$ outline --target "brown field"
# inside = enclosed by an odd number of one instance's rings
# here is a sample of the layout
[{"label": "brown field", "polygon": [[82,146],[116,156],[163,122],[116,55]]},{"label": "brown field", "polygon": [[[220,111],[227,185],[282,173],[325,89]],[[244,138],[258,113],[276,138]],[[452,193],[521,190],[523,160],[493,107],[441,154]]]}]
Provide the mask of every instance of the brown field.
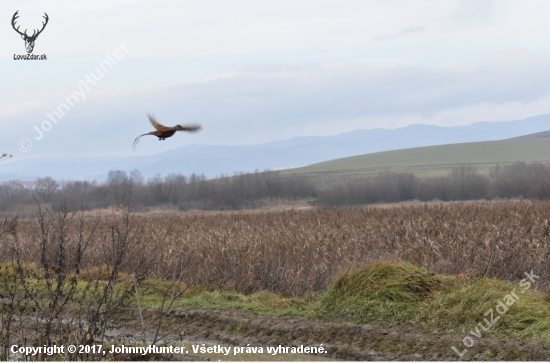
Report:
[{"label": "brown field", "polygon": [[[322,210],[296,203],[265,211],[219,212],[133,211],[129,208],[79,212],[37,210],[35,218],[3,220],[0,225],[0,359],[20,359],[8,349],[13,344],[36,346],[59,344],[109,344],[115,342],[130,344],[180,344],[184,338],[197,342],[218,342],[231,345],[325,344],[331,355],[318,357],[348,359],[420,359],[460,359],[450,347],[458,344],[510,284],[481,276],[513,281],[523,280],[525,272],[534,271],[538,276],[536,290],[549,290],[550,202],[517,200],[513,201],[425,203],[413,202],[357,208]],[[514,314],[477,343],[469,355],[496,359],[548,359],[550,350],[544,341],[549,335],[548,292],[519,301]],[[205,356],[101,356],[74,352],[54,359],[195,359],[204,360]],[[186,298],[195,300],[198,305],[177,305]],[[355,268],[354,272],[342,276],[342,272]],[[380,295],[377,286],[386,292]]]},{"label": "brown field", "polygon": [[[549,254],[550,202],[534,201],[502,201],[491,202],[411,204],[392,208],[371,207],[339,210],[296,209],[252,213],[236,212],[231,213],[134,215],[116,211],[94,218],[55,214],[46,215],[41,227],[39,220],[19,220],[16,235],[4,235],[0,249],[1,263],[11,262],[17,255],[22,263],[48,264],[49,268],[71,272],[77,262],[83,271],[101,266],[115,266],[119,260],[118,273],[167,278],[182,276],[185,281],[213,288],[223,286],[247,294],[265,290],[289,296],[298,296],[323,290],[344,270],[364,266],[379,260],[406,261],[423,266],[433,272],[450,275],[463,274],[474,277],[485,276],[508,280],[520,280],[525,272],[535,269],[541,277],[539,287],[546,288],[550,281],[550,270],[547,263]],[[65,252],[60,259],[60,247]]]}]

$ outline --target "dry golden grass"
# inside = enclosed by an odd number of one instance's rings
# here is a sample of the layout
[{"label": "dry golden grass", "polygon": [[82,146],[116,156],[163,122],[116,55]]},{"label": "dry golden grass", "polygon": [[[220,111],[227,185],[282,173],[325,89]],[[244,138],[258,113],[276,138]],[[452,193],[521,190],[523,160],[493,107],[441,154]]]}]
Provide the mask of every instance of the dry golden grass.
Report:
[{"label": "dry golden grass", "polygon": [[[421,265],[433,272],[450,275],[462,274],[473,277],[487,276],[516,281],[533,269],[540,276],[539,287],[547,287],[550,281],[549,256],[550,202],[534,201],[503,201],[441,204],[416,204],[391,208],[370,207],[359,209],[331,210],[288,210],[252,213],[166,214],[139,215],[134,217],[128,238],[130,245],[126,253],[130,255],[119,271],[132,274],[138,266],[150,276],[166,278],[185,271],[186,283],[196,283],[212,288],[227,287],[243,293],[252,293],[264,290],[294,296],[326,289],[338,274],[353,267],[361,267],[380,260],[409,262]],[[71,246],[91,236],[89,245],[84,251],[82,262],[83,270],[110,264],[117,250],[113,234],[120,233],[121,215],[111,213],[100,217],[95,234],[90,234],[95,222],[92,218],[74,219],[67,225],[67,251],[75,251]],[[0,248],[0,262],[9,262],[15,245],[22,262],[40,264],[41,235],[37,220],[21,220],[18,226],[17,236],[5,236]],[[80,236],[78,225],[83,222],[88,235]],[[67,260],[75,258],[69,254]],[[50,233],[57,233],[54,227]]]}]

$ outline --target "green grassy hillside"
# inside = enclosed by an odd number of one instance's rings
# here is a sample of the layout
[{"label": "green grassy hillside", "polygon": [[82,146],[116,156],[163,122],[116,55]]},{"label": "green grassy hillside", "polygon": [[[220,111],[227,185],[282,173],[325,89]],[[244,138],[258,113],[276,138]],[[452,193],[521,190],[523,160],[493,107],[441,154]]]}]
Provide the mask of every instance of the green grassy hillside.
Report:
[{"label": "green grassy hillside", "polygon": [[509,140],[454,144],[415,148],[368,154],[328,161],[299,168],[285,170],[280,173],[284,175],[299,175],[312,177],[319,186],[328,186],[344,181],[358,178],[371,177],[386,172],[411,172],[421,177],[432,177],[447,173],[452,167],[464,164],[471,164],[477,167],[480,172],[488,174],[491,167],[497,164],[505,165],[519,161],[550,163],[550,138],[518,138]]}]

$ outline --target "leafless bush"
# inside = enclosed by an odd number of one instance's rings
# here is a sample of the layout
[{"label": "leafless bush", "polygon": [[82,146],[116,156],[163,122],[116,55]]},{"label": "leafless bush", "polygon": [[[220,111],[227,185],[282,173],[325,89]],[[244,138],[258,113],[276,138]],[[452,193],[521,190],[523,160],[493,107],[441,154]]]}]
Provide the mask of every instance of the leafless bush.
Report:
[{"label": "leafless bush", "polygon": [[0,244],[11,247],[9,256],[4,257],[9,263],[4,264],[0,271],[0,283],[1,287],[0,300],[0,359],[7,360],[10,352],[9,349],[12,343],[13,335],[11,330],[21,322],[17,320],[16,314],[23,309],[26,304],[25,294],[23,289],[22,282],[18,277],[19,272],[17,260],[19,256],[15,253],[16,249],[17,229],[17,217],[11,219],[4,219],[0,225]]},{"label": "leafless bush", "polygon": [[97,187],[96,183],[92,183],[87,181],[73,181],[64,184],[61,194],[65,197],[67,205],[70,210],[91,209],[90,198],[93,189]]},{"label": "leafless bush", "polygon": [[26,203],[30,203],[29,197],[30,193],[26,189],[22,183],[18,181],[10,181],[0,185],[0,210],[12,210],[19,204]]},{"label": "leafless bush", "polygon": [[504,166],[497,166],[491,169],[492,188],[495,195],[501,198],[516,198],[520,197],[527,198],[529,197],[531,185],[537,179],[541,182],[541,177],[549,175],[544,172],[550,170],[546,166],[540,163],[532,163],[518,162],[513,164]]},{"label": "leafless bush", "polygon": [[34,184],[34,190],[38,196],[40,196],[44,202],[49,203],[52,199],[58,190],[60,186],[53,178],[47,176],[43,178],[37,178]]},{"label": "leafless bush", "polygon": [[388,172],[370,179],[351,181],[319,192],[319,204],[324,207],[332,207],[346,205],[353,205],[383,203],[389,203],[417,199],[422,186],[421,182],[417,177],[410,173],[390,173]]},{"label": "leafless bush", "polygon": [[[19,344],[39,346],[57,344],[90,344],[103,341],[107,322],[112,320],[112,314],[134,294],[134,288],[127,282],[131,275],[137,285],[147,276],[148,262],[148,251],[143,249],[142,234],[128,202],[126,208],[113,218],[85,218],[83,212],[76,214],[69,211],[66,204],[51,210],[44,209],[37,200],[37,218],[18,224],[16,219],[4,221],[0,226],[0,249],[2,253],[2,263],[0,273],[2,292],[0,303],[0,342],[3,348],[1,358],[9,359],[8,347],[14,340]],[[69,354],[68,359],[85,358],[76,354]],[[121,278],[126,283],[120,284]]]}]

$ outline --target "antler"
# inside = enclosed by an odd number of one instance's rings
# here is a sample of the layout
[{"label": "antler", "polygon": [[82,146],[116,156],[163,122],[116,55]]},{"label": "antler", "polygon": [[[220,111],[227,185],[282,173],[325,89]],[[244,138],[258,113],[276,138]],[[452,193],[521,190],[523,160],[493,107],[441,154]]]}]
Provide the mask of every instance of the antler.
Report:
[{"label": "antler", "polygon": [[[45,24],[43,21],[43,26],[41,30],[36,33],[36,36],[38,36],[44,29],[48,22],[49,18],[46,12],[44,17],[43,15],[43,18],[45,18]],[[33,31],[33,36],[31,37],[35,37],[35,35]]]},{"label": "antler", "polygon": [[16,11],[12,18],[12,26],[16,32],[17,32],[21,35],[23,35],[27,36],[26,33],[23,33],[18,30],[19,29],[19,25],[16,29],[15,26],[15,22],[18,17],[18,11]]},{"label": "antler", "polygon": [[15,22],[18,17],[18,11],[16,11],[12,18],[12,26],[16,32],[23,36],[23,35],[27,38],[35,38],[43,31],[49,20],[47,13],[44,14],[46,15],[42,17],[45,18],[45,22],[42,22],[43,26],[41,30],[34,30],[32,35],[29,37],[25,29],[25,32],[23,33],[19,31],[19,25],[16,29],[15,24],[16,26]]}]

